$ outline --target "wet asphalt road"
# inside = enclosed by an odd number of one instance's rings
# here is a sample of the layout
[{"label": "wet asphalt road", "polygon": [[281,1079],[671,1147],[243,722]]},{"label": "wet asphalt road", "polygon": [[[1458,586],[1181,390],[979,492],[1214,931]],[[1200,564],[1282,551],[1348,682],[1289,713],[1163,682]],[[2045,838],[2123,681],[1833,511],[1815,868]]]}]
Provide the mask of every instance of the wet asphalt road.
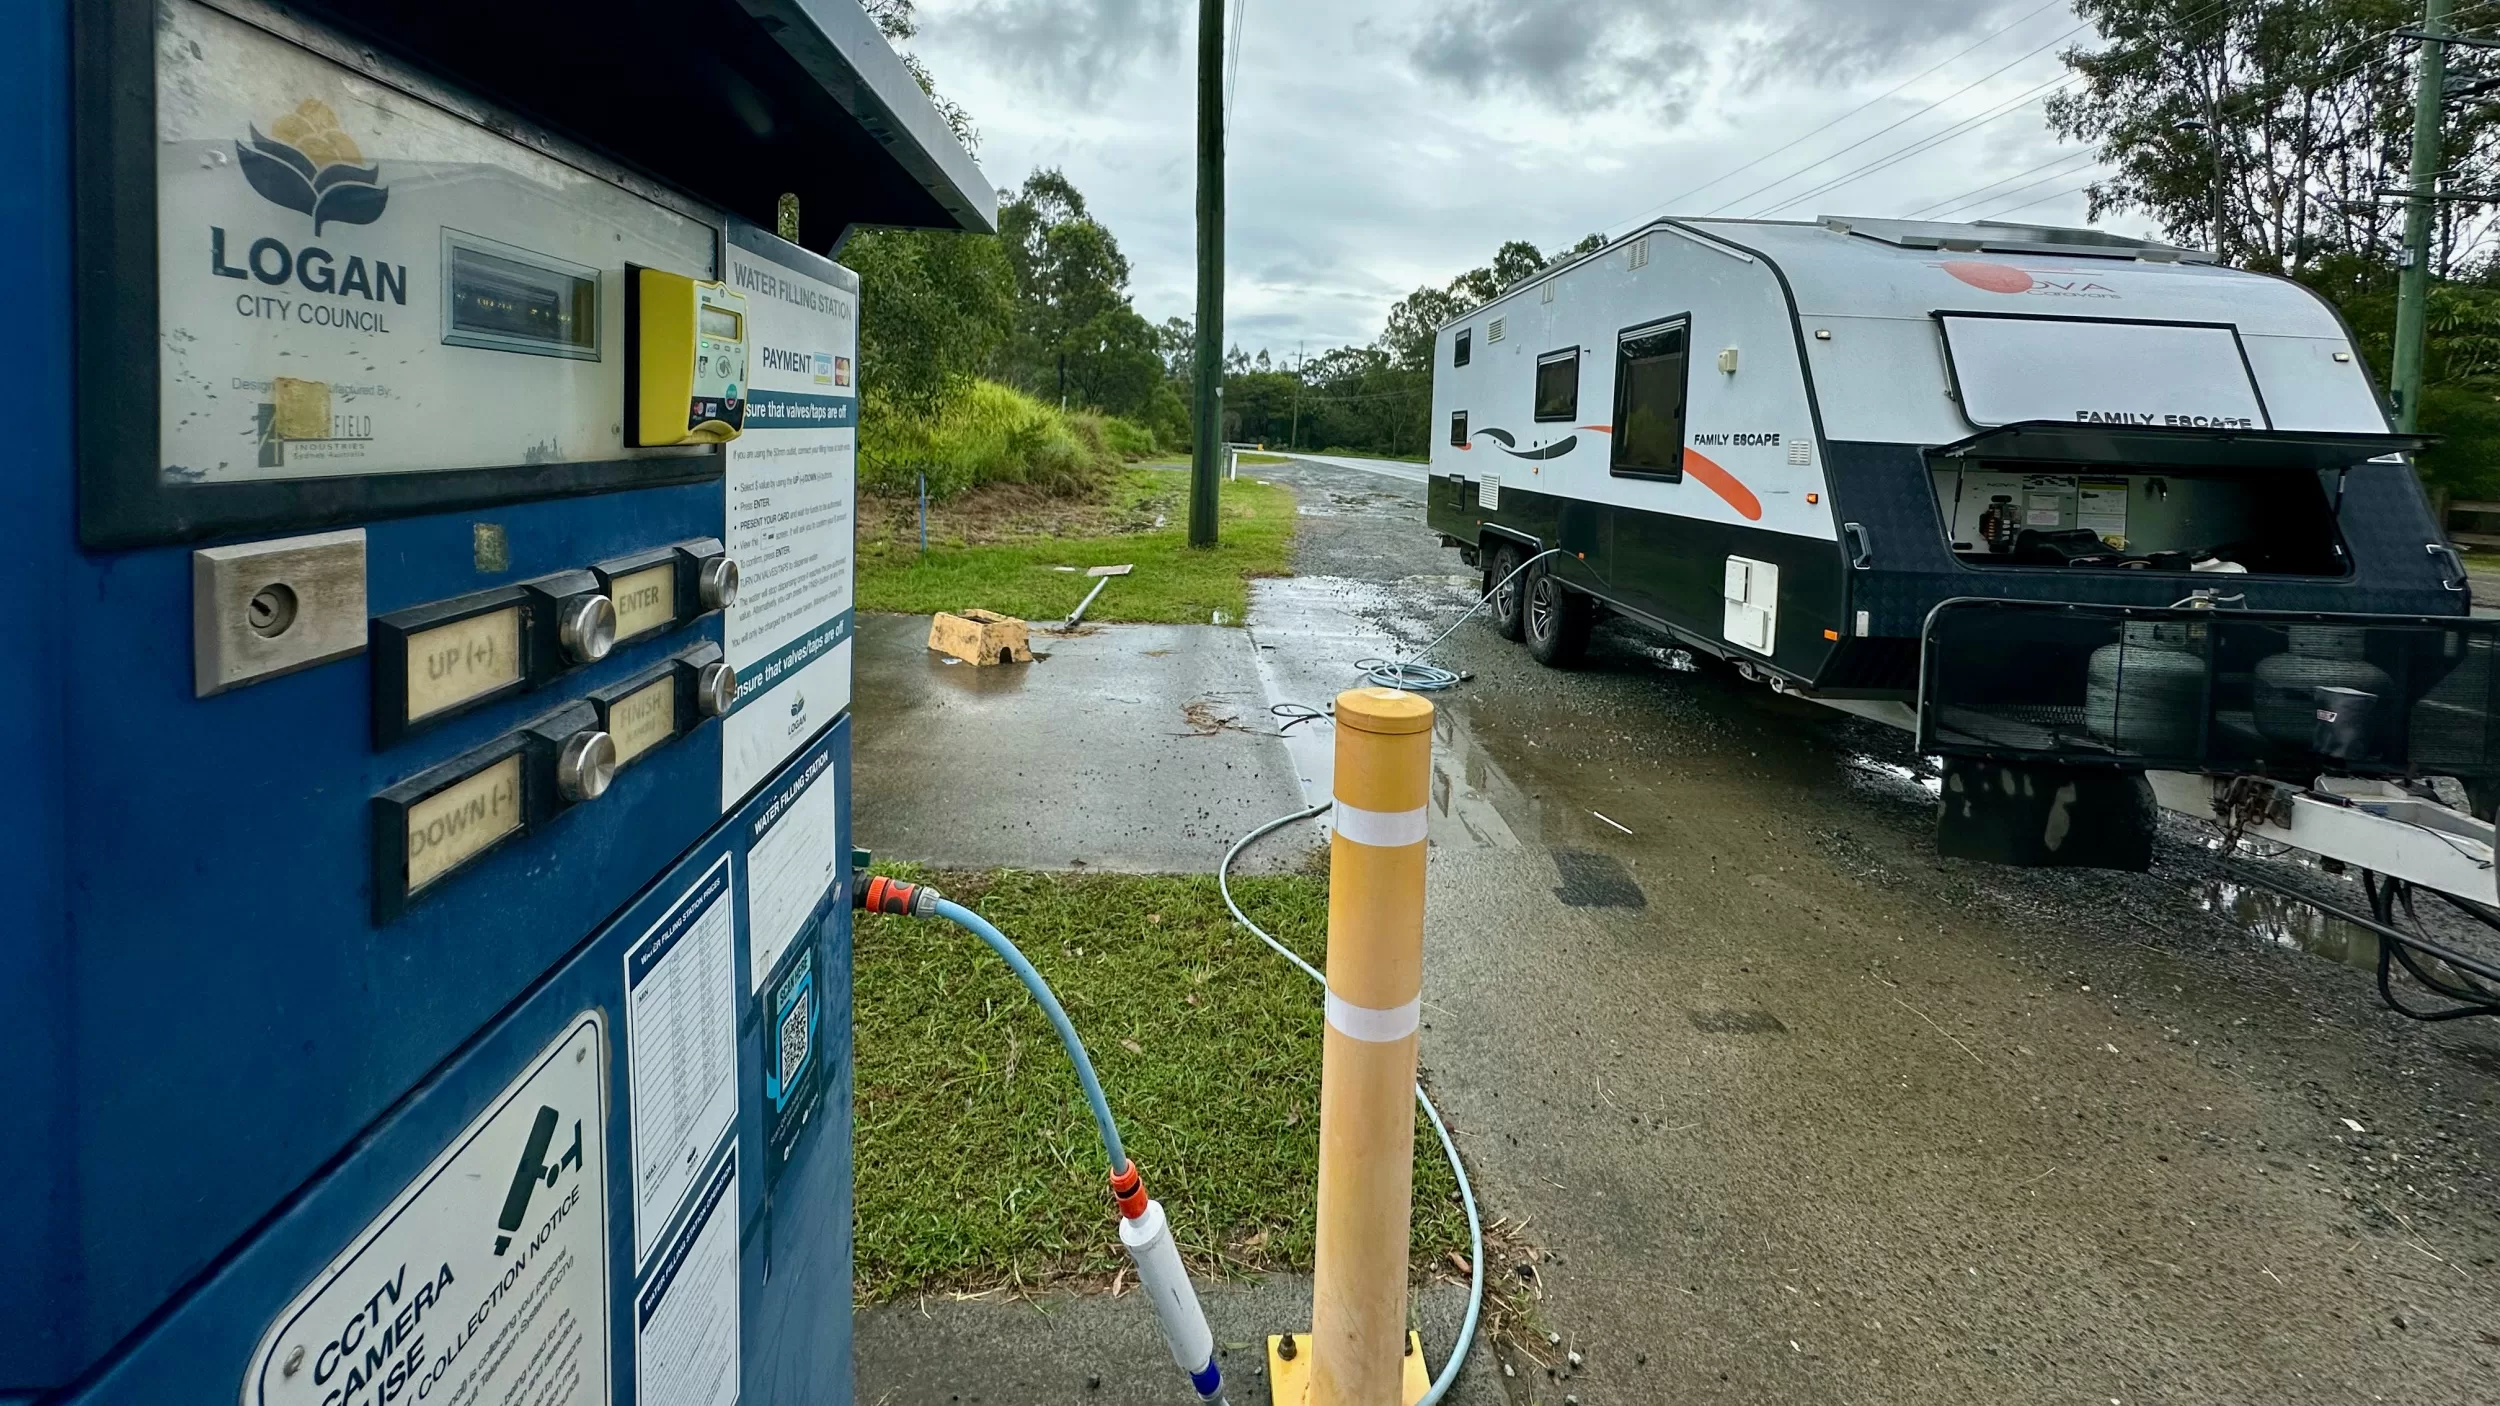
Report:
[{"label": "wet asphalt road", "polygon": [[[2349,933],[2217,882],[2195,826],[2177,825],[2151,875],[2009,870],[1937,858],[1930,838],[1933,773],[1899,733],[1776,696],[1716,668],[1670,673],[1610,629],[1587,670],[1560,674],[1470,623],[1434,659],[1474,677],[1441,696],[1426,980],[1428,1080],[1461,1136],[1491,1214],[1527,1218],[1525,1239],[1549,1252],[1537,1314],[1586,1359],[1576,1379],[1550,1384],[1528,1363],[1506,1382],[1515,1401],[1673,1402],[2492,1402],[2500,1392],[2500,1024],[2417,1025],[2382,1010],[2363,970],[2333,960]],[[1464,568],[1421,529],[1421,485],[1320,464],[1260,470],[1303,495],[1296,581],[1264,584],[1251,623],[1271,662],[1355,619],[1412,647],[1450,618]]]},{"label": "wet asphalt road", "polygon": [[[2196,827],[2177,823],[2149,875],[2009,870],[1937,858],[1931,838],[1934,772],[1898,733],[1771,694],[1715,667],[1671,672],[1608,626],[1587,669],[1557,673],[1471,622],[1432,657],[1471,676],[1437,701],[1423,1060],[1485,1203],[1538,1260],[1531,1351],[1583,1354],[1579,1372],[1550,1380],[1535,1359],[1479,1348],[1453,1402],[1580,1403],[2494,1402],[2500,1391],[2500,1022],[2417,1025],[2381,1009],[2352,931],[2219,880]],[[1365,655],[1406,656],[1473,599],[1467,570],[1422,529],[1421,483],[1325,463],[1243,470],[1294,485],[1303,507],[1294,578],[1256,583],[1248,630],[1106,631],[1070,684],[944,677],[901,635],[862,630],[861,830],[906,859],[940,835],[868,834],[920,822],[870,803],[891,761],[957,768],[952,795],[997,824],[952,863],[1115,861],[1169,819],[1169,857],[1137,867],[1187,867],[1240,817],[1328,791],[1325,727],[1264,737],[1262,702],[1327,699]],[[1174,1386],[1132,1304],[987,1302],[862,1314],[859,1377],[862,1401],[1166,1401]],[[979,773],[1067,755],[1069,727],[1140,754],[1065,793],[1066,813],[1122,818],[1037,838],[1009,825]],[[1220,1335],[1250,1338],[1308,1290],[1288,1276],[1206,1291]],[[1228,721],[1213,738],[1138,720],[1204,700]],[[920,689],[866,725],[879,668]],[[1446,1290],[1426,1310],[1427,1356],[1448,1350]],[[2293,876],[2362,906],[2356,886],[2306,870]],[[1180,766],[1188,787],[1138,786],[1158,766]],[[1272,839],[1288,859],[1315,834]]]}]

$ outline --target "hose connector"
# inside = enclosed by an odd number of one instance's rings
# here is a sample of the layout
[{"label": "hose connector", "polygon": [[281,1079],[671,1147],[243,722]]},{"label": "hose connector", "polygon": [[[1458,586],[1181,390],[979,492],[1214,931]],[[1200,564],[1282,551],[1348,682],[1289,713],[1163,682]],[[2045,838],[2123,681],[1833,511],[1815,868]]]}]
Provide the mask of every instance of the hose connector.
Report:
[{"label": "hose connector", "polygon": [[855,873],[852,888],[855,908],[877,913],[924,917],[932,915],[943,896],[931,885],[912,883],[888,877]]},{"label": "hose connector", "polygon": [[[1222,1400],[1221,1372],[1215,1357],[1213,1338],[1181,1261],[1161,1204],[1147,1198],[1137,1214],[1124,1216],[1117,1232],[1136,1270],[1141,1288],[1153,1306],[1174,1362],[1188,1377],[1202,1402]],[[1126,1169],[1133,1178],[1134,1166]]]},{"label": "hose connector", "polygon": [[1111,1188],[1123,1219],[1134,1220],[1144,1215],[1149,1202],[1142,1183],[1142,1177],[1132,1162],[1127,1162],[1110,1177]]}]

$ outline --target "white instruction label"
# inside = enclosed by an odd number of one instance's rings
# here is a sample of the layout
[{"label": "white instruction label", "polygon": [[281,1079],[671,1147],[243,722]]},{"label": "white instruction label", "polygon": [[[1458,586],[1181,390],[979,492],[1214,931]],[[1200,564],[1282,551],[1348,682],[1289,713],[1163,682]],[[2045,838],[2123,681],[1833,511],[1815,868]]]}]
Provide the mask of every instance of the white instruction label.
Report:
[{"label": "white instruction label", "polygon": [[743,433],[725,447],[726,548],[741,566],[741,592],[724,614],[724,652],[739,681],[737,698],[722,725],[722,806],[733,807],[850,703],[856,426],[858,421],[856,276],[828,260],[748,226],[732,224],[724,278],[745,295],[755,354]]},{"label": "white instruction label", "polygon": [[734,1119],[736,994],[733,965],[733,903],[729,858],[723,855],[625,955],[626,1041],[637,1265],[647,1261],[676,1207]]},{"label": "white instruction label", "polygon": [[604,1027],[599,1011],[589,1010],[539,1056],[271,1323],[243,1381],[243,1406],[507,1406],[604,1406],[609,1400],[605,1175]]},{"label": "white instruction label", "polygon": [[759,992],[836,880],[836,793],[830,772],[831,752],[820,751],[806,767],[781,784],[782,790],[755,818],[747,862],[751,987]]},{"label": "white instruction label", "polygon": [[705,1186],[685,1224],[636,1297],[636,1359],[641,1401],[658,1406],[732,1406],[739,1396],[738,1234],[738,1175],[734,1148]]}]

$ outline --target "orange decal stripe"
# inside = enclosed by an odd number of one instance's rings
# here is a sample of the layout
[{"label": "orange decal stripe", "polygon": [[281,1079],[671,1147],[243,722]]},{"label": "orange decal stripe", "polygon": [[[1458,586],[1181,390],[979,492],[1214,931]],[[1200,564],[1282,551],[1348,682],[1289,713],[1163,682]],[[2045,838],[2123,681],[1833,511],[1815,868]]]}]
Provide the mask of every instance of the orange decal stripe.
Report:
[{"label": "orange decal stripe", "polygon": [[1597,425],[1585,425],[1577,428],[1586,431],[1611,434],[1611,425],[1601,424]]},{"label": "orange decal stripe", "polygon": [[1762,515],[1762,507],[1756,495],[1724,468],[1697,451],[1687,447],[1683,452],[1684,470],[1726,501],[1742,516],[1750,521],[1759,521]]}]

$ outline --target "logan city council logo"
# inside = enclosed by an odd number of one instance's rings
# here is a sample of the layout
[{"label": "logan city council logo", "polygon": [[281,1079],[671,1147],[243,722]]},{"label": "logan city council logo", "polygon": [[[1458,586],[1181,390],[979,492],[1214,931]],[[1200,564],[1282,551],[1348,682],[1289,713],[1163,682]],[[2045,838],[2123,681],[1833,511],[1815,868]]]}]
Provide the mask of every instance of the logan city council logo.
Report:
[{"label": "logan city council logo", "polygon": [[379,218],[387,205],[388,189],[378,183],[378,164],[366,164],[357,145],[340,126],[333,110],[320,100],[308,98],[274,121],[266,137],[255,127],[250,128],[250,141],[234,144],[242,173],[257,192],[277,205],[313,217],[316,238],[327,223],[370,224]]}]

